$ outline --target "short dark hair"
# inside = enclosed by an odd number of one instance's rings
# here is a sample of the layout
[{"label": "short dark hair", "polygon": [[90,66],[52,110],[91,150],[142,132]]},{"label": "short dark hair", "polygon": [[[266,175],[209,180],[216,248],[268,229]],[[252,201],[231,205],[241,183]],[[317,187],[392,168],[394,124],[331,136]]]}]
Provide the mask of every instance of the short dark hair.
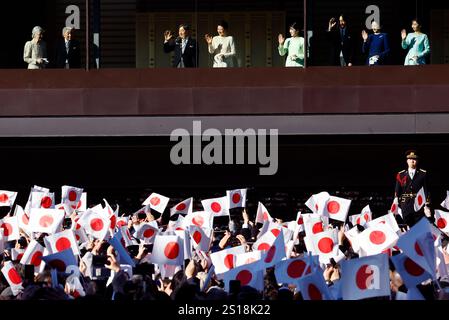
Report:
[{"label": "short dark hair", "polygon": [[218,25],[219,26],[223,27],[223,29],[228,30],[229,28],[229,26],[227,22],[223,20],[219,22]]},{"label": "short dark hair", "polygon": [[179,28],[183,28],[185,31],[189,31],[191,30],[190,25],[186,24],[181,24],[180,23]]},{"label": "short dark hair", "polygon": [[300,27],[298,23],[297,22],[293,22],[290,26],[289,28],[291,28],[297,31],[300,31]]}]

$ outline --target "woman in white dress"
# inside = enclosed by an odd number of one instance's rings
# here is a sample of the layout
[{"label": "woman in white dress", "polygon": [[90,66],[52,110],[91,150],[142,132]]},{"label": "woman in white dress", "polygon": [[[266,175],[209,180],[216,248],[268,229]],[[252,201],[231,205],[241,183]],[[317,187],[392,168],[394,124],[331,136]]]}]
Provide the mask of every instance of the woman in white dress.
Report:
[{"label": "woman in white dress", "polygon": [[28,69],[41,69],[45,68],[48,63],[47,56],[47,50],[46,43],[42,40],[44,31],[40,26],[35,26],[32,31],[32,40],[25,43],[23,59],[28,65]]},{"label": "woman in white dress", "polygon": [[279,45],[278,49],[281,56],[285,56],[287,53],[287,57],[285,67],[304,67],[304,38],[299,36],[300,28],[297,23],[293,23],[290,27],[290,32],[291,38],[285,39],[281,33],[278,37]]},{"label": "woman in white dress", "polygon": [[235,65],[234,60],[236,55],[236,51],[233,37],[228,35],[228,26],[227,22],[223,21],[219,23],[217,28],[218,36],[214,36],[213,38],[208,34],[205,35],[205,39],[208,45],[208,50],[211,55],[213,55],[214,61],[213,68],[219,68],[234,67]]}]

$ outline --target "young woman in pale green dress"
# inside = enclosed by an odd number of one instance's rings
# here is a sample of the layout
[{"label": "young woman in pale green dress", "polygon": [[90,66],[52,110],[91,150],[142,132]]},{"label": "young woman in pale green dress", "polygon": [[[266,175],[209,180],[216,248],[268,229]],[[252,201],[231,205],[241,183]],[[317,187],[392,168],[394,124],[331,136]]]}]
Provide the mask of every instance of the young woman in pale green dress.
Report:
[{"label": "young woman in pale green dress", "polygon": [[280,55],[283,56],[287,55],[285,66],[288,67],[304,67],[304,38],[299,36],[300,28],[297,23],[293,23],[290,27],[290,33],[291,37],[286,39],[284,37],[281,33],[278,37],[279,45],[278,49]]},{"label": "young woman in pale green dress", "polygon": [[406,30],[402,30],[401,34],[402,42],[402,48],[408,51],[405,61],[404,65],[422,65],[426,64],[426,58],[430,53],[430,47],[429,40],[427,35],[421,32],[421,26],[417,20],[412,20],[412,28],[414,32],[407,35]]}]

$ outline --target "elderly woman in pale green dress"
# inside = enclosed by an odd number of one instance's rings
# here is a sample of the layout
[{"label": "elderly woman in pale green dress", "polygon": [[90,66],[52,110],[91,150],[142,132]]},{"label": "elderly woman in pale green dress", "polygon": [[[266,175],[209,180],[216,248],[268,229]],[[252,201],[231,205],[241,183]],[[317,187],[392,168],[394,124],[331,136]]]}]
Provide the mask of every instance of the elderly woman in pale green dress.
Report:
[{"label": "elderly woman in pale green dress", "polygon": [[408,51],[405,61],[404,65],[422,65],[426,64],[426,58],[430,53],[430,47],[429,40],[427,35],[421,32],[421,26],[417,20],[412,20],[412,28],[414,32],[407,35],[406,30],[402,30],[401,34],[402,42],[402,48]]},{"label": "elderly woman in pale green dress", "polygon": [[42,40],[44,31],[40,26],[35,26],[32,31],[32,41],[27,41],[24,47],[24,53],[23,57],[24,61],[28,64],[28,69],[41,69],[45,68],[48,63],[47,56],[47,50],[46,43]]},{"label": "elderly woman in pale green dress", "polygon": [[295,22],[290,26],[290,30],[291,37],[286,39],[284,37],[281,33],[278,37],[279,45],[278,49],[280,55],[283,56],[287,55],[285,67],[304,67],[304,38],[299,36],[300,30],[299,26]]}]

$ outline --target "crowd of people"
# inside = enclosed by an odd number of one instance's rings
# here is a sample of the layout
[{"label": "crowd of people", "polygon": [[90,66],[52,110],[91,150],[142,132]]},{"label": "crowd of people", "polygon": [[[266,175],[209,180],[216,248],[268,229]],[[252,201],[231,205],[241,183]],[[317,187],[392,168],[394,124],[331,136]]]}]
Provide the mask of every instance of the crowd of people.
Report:
[{"label": "crowd of people", "polygon": [[[378,22],[372,21],[372,34],[363,29],[361,36],[363,43],[362,47],[358,50],[356,38],[349,27],[344,15],[340,15],[338,19],[331,18],[326,34],[331,45],[330,64],[337,66],[353,66],[355,54],[359,52],[367,56],[366,65],[374,66],[387,64],[390,52],[389,34],[381,32],[381,27]],[[45,42],[43,38],[44,30],[37,25],[32,31],[32,40],[27,42],[24,49],[24,60],[28,65],[28,69],[42,69],[53,63],[53,67],[70,69],[81,67],[80,44],[72,37],[73,29],[65,27],[62,32],[63,40],[59,41],[55,55],[55,61],[49,61]],[[187,24],[181,24],[178,29],[178,36],[175,37],[174,32],[169,30],[165,31],[163,49],[165,53],[174,52],[173,68],[198,68],[199,49],[197,41],[191,34],[191,26]],[[223,68],[238,67],[235,41],[233,36],[229,34],[229,25],[225,20],[217,24],[217,36],[206,34],[204,38],[213,62],[213,68]],[[422,27],[416,18],[411,25],[413,32],[408,34],[405,29],[401,31],[401,47],[408,52],[403,65],[424,65],[430,54],[430,45],[428,36],[421,31]],[[290,37],[286,38],[282,33],[278,35],[278,50],[280,56],[285,56],[285,67],[304,67],[305,52],[306,48],[300,25],[295,22],[289,26]]]}]

